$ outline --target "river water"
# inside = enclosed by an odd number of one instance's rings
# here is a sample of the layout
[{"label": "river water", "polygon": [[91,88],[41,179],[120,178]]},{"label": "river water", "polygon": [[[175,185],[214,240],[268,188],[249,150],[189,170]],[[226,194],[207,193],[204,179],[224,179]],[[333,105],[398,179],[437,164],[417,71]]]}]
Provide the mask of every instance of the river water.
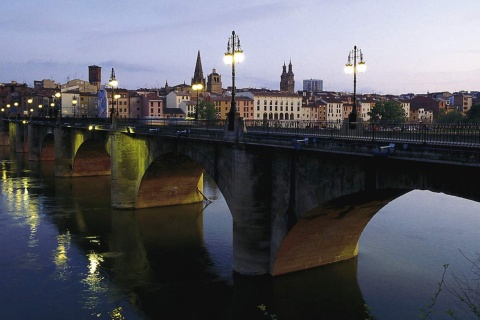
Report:
[{"label": "river water", "polygon": [[436,300],[431,319],[450,319],[446,312],[449,307],[464,317],[463,306],[449,291],[456,289],[455,276],[465,276],[472,285],[477,285],[470,260],[476,260],[480,242],[480,203],[426,191],[413,191],[391,202],[372,218],[360,238],[358,259],[274,278],[264,277],[244,277],[232,273],[232,220],[227,206],[220,192],[211,179],[205,176],[205,194],[213,202],[193,205],[139,210],[117,210],[110,207],[110,177],[68,178],[54,178],[54,163],[37,163],[25,161],[25,155],[13,153],[6,147],[0,147],[0,319],[301,319],[365,319],[372,315],[374,319],[419,319],[420,308],[426,308],[438,288],[446,264],[445,282],[449,290],[443,290]]}]

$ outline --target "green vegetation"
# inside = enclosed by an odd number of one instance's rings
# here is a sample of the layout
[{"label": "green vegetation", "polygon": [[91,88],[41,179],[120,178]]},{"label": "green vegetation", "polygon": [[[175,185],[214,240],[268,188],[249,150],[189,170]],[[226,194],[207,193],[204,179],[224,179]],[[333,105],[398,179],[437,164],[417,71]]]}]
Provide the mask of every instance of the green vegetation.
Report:
[{"label": "green vegetation", "polygon": [[[203,101],[199,101],[198,108],[198,119],[209,120],[215,120],[216,118],[216,110],[214,104],[209,102]],[[193,112],[188,114],[189,117],[193,117],[195,116],[195,112]]]},{"label": "green vegetation", "polygon": [[460,123],[465,121],[465,119],[464,115],[460,112],[456,110],[455,111],[447,112],[449,113],[444,112],[439,115],[436,120],[437,123]]},{"label": "green vegetation", "polygon": [[466,117],[469,122],[480,122],[480,104],[476,104],[475,106],[474,104],[466,114]]},{"label": "green vegetation", "polygon": [[372,122],[383,123],[402,123],[406,121],[405,111],[403,109],[400,103],[396,101],[386,101],[384,102],[376,102],[375,106],[374,106],[369,114]]}]

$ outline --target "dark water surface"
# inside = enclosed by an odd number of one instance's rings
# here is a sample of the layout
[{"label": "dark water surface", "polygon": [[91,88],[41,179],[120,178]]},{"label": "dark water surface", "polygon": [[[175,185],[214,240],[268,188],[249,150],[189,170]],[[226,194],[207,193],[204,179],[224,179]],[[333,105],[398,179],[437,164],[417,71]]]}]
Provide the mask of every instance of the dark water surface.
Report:
[{"label": "dark water surface", "polygon": [[[418,319],[419,308],[427,305],[441,278],[444,264],[448,263],[447,281],[451,281],[451,273],[469,273],[473,269],[461,252],[472,259],[479,250],[480,203],[424,191],[411,192],[387,205],[368,224],[360,240],[358,258],[338,264],[274,278],[264,277],[244,277],[232,274],[232,218],[223,197],[211,179],[205,176],[205,194],[213,203],[163,208],[135,210],[118,210],[110,208],[110,177],[70,178],[54,178],[53,163],[26,163],[23,154],[11,153],[7,147],[0,150],[0,319],[363,319],[367,317],[365,305],[369,307],[375,319]],[[441,294],[433,319],[449,319],[444,310],[458,307],[450,294]]]}]

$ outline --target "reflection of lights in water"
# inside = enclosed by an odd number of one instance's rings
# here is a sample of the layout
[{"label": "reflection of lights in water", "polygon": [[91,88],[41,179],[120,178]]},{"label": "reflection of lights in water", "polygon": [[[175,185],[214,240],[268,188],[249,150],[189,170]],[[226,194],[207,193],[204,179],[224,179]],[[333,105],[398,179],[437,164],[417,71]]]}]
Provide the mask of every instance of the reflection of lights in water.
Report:
[{"label": "reflection of lights in water", "polygon": [[122,307],[118,307],[114,309],[113,309],[111,313],[110,312],[111,319],[125,319],[125,317],[120,313],[124,310],[123,309]]},{"label": "reflection of lights in water", "polygon": [[107,286],[104,282],[104,277],[100,273],[100,267],[104,260],[102,256],[95,252],[91,252],[87,255],[89,262],[88,269],[88,273],[82,281],[82,283],[86,284],[88,287],[87,291],[88,295],[86,298],[85,307],[88,308],[95,308],[100,301],[100,294],[107,291]]},{"label": "reflection of lights in water", "polygon": [[68,260],[67,251],[69,250],[71,241],[71,236],[69,231],[65,234],[60,234],[57,236],[58,246],[54,253],[54,262],[56,266],[57,273],[58,279],[67,279],[68,271]]}]

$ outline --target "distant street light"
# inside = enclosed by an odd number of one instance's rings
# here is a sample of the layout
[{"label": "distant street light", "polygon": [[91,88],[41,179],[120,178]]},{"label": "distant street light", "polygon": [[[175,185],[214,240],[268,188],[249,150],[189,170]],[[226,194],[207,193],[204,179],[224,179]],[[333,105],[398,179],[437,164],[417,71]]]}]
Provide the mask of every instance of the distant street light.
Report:
[{"label": "distant street light", "polygon": [[118,99],[122,96],[119,94],[115,94],[114,96],[116,108],[116,117],[119,117],[119,104]]},{"label": "distant street light", "polygon": [[224,57],[224,61],[227,65],[230,64],[232,65],[232,94],[231,107],[228,116],[228,131],[234,131],[234,124],[236,111],[235,94],[235,63],[241,63],[244,59],[243,50],[241,49],[239,37],[235,33],[235,31],[232,31],[232,35],[229,39],[227,45],[227,50]]},{"label": "distant street light", "polygon": [[61,98],[61,94],[60,92],[56,92],[54,96],[55,107],[54,114],[55,118],[59,114],[61,118],[61,101],[60,96]]},{"label": "distant street light", "polygon": [[115,98],[114,91],[115,87],[118,86],[118,82],[115,77],[115,72],[113,67],[111,71],[111,76],[109,82],[109,84],[112,89],[112,106],[110,112],[110,122],[112,125],[115,110],[114,103]]},{"label": "distant street light", "polygon": [[[362,74],[366,69],[366,65],[363,59],[363,55],[360,49],[357,52],[357,48],[355,45],[354,48],[349,54],[348,57],[348,61],[344,69],[347,74],[352,74],[353,72],[354,78],[353,105],[352,111],[349,115],[349,129],[356,129],[357,116],[356,95],[356,76],[357,70]],[[360,61],[357,66],[357,57]],[[353,65],[352,62],[352,57],[353,59]]]},{"label": "distant street light", "polygon": [[72,100],[73,112],[73,118],[77,117],[76,116],[76,108],[78,101],[76,96],[74,95]]},{"label": "distant street light", "polygon": [[[33,112],[33,109],[31,109],[31,104],[33,103],[33,99],[32,98],[28,98],[27,101],[28,105],[27,110],[25,110],[24,114],[26,114],[30,116],[31,116],[31,112]],[[27,111],[29,110],[30,112]]]},{"label": "distant street light", "polygon": [[198,116],[199,100],[199,91],[203,89],[203,87],[202,83],[195,83],[197,84],[193,84],[192,87],[193,90],[196,91],[197,97],[196,103],[195,116],[195,120],[198,120]]}]

